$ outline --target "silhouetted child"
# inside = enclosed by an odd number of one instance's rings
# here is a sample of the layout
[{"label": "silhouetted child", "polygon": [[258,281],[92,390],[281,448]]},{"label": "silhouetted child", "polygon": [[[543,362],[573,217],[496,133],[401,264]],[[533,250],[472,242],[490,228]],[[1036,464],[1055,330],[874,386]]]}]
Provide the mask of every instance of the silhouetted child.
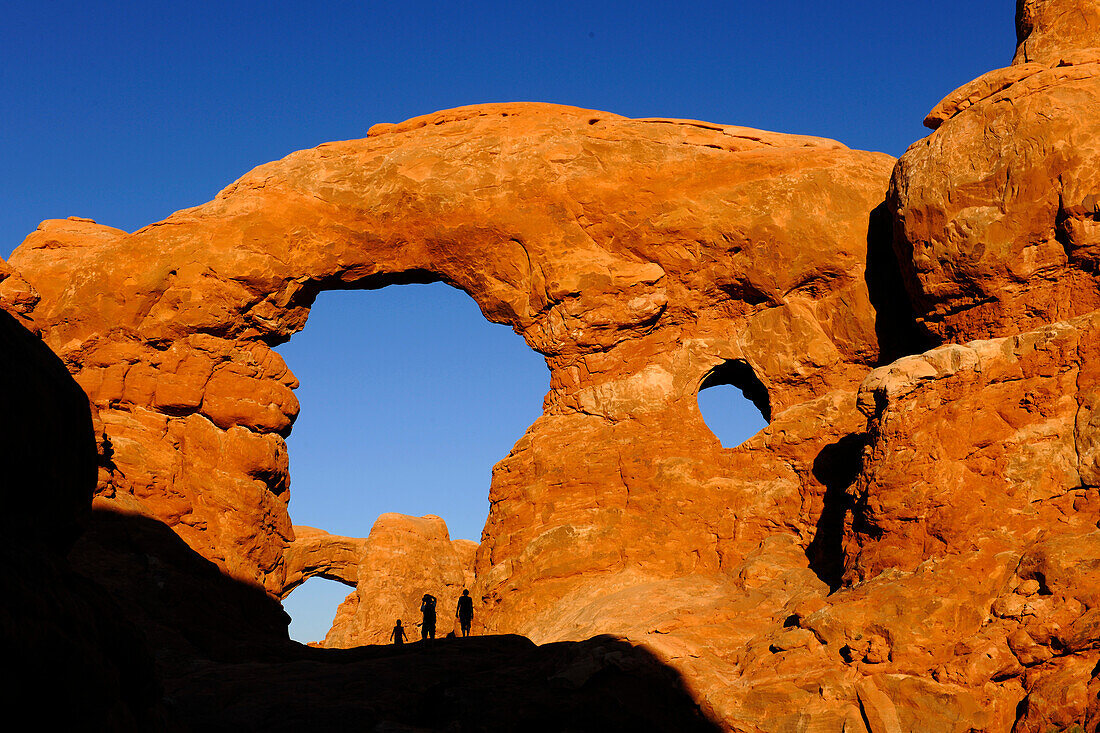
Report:
[{"label": "silhouetted child", "polygon": [[401,619],[397,619],[395,628],[391,631],[391,638],[394,645],[400,646],[408,639],[404,628],[401,623]]},{"label": "silhouetted child", "polygon": [[461,626],[462,635],[465,637],[469,636],[472,622],[473,612],[473,604],[468,590],[464,589],[463,593],[458,600],[456,614]]},{"label": "silhouetted child", "polygon": [[427,638],[434,639],[436,626],[436,598],[428,594],[424,594],[422,601],[421,610],[423,614],[421,633],[422,640]]}]

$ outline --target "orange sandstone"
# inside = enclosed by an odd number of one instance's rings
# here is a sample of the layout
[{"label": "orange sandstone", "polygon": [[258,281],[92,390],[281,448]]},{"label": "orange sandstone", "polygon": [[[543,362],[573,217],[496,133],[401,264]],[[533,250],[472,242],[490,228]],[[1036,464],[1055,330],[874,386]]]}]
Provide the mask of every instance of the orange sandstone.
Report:
[{"label": "orange sandstone", "polygon": [[[82,220],[44,221],[0,272],[0,304],[33,319],[98,409],[101,456],[97,504],[157,518],[227,575],[280,598],[312,574],[356,585],[326,642],[336,647],[380,640],[381,614],[408,616],[420,592],[391,584],[399,572],[444,595],[471,581],[485,632],[520,632],[540,643],[619,633],[678,671],[704,711],[731,731],[845,730],[1034,731],[1100,724],[1096,556],[1100,552],[1096,368],[1100,335],[1099,228],[1100,57],[1094,4],[1076,0],[1024,0],[1016,62],[950,93],[925,119],[934,132],[896,161],[825,140],[686,120],[637,119],[550,104],[481,105],[372,128],[366,139],[331,143],[258,167],[207,203],[130,234]],[[508,324],[546,359],[552,378],[543,413],[494,469],[483,542],[455,546],[438,519],[383,516],[368,539],[352,540],[290,525],[285,437],[297,415],[296,380],[271,348],[300,329],[319,290],[442,280],[469,293],[489,320]],[[714,379],[737,383],[755,397],[770,425],[741,446],[725,450],[703,423],[694,398],[701,384]],[[583,685],[597,668],[586,662],[560,675],[560,683]]]},{"label": "orange sandstone", "polygon": [[[838,571],[839,526],[820,521],[827,485],[852,472],[859,452],[829,448],[863,427],[854,388],[881,356],[876,329],[897,293],[867,278],[868,228],[885,193],[891,157],[849,150],[834,141],[684,120],[632,120],[601,112],[549,105],[517,104],[461,108],[375,129],[363,140],[327,144],[257,168],[213,200],[129,235],[84,221],[46,221],[10,258],[41,297],[34,316],[100,412],[106,439],[98,498],[161,520],[231,577],[284,594],[294,533],[286,508],[288,480],[285,436],[297,413],[294,377],[270,347],[302,327],[315,294],[325,288],[374,288],[397,282],[443,280],[470,293],[490,320],[507,323],[547,359],[552,382],[542,415],[494,470],[489,521],[475,560],[477,613],[491,631],[517,631],[541,641],[632,629],[683,628],[661,644],[662,653],[700,659],[695,674],[703,694],[738,652],[729,643],[752,630],[725,629],[724,601],[756,586],[747,608],[765,625],[793,595],[823,594]],[[741,447],[724,450],[698,414],[695,393],[713,370],[757,393],[771,425]],[[768,580],[793,574],[789,589],[768,588]]]}]

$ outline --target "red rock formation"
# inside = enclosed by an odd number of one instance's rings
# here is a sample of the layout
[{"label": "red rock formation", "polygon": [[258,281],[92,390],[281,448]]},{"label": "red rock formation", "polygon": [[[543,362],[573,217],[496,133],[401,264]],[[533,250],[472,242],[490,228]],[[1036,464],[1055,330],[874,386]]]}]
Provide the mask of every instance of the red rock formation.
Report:
[{"label": "red rock formation", "polygon": [[[374,127],[366,140],[328,144],[258,168],[205,204],[129,235],[82,220],[45,222],[11,258],[38,301],[33,317],[101,411],[105,439],[98,502],[159,518],[229,575],[280,596],[314,573],[356,583],[327,644],[380,641],[392,617],[416,618],[416,598],[435,582],[452,594],[469,562],[431,521],[385,517],[366,541],[293,530],[286,512],[288,477],[284,438],[296,414],[295,379],[269,347],[300,329],[318,290],[443,280],[468,292],[489,319],[509,324],[548,360],[552,379],[543,414],[494,469],[489,519],[474,561],[478,619],[488,631],[524,632],[538,642],[620,632],[681,672],[693,697],[728,730],[1027,731],[1100,723],[1097,493],[1098,204],[1100,56],[1089,4],[1053,0],[1020,3],[1018,65],[986,75],[950,95],[927,116],[934,133],[912,146],[894,170],[889,196],[896,252],[915,311],[931,334],[948,345],[881,365],[917,344],[902,333],[906,306],[892,296],[875,226],[891,160],[826,141],[688,121],[639,120],[551,105],[485,105]],[[701,421],[694,394],[715,373],[755,390],[771,424],[741,447],[724,450]],[[411,585],[405,578],[426,566],[421,553],[448,560]]]},{"label": "red rock formation", "polygon": [[[1096,361],[1100,354],[1100,313],[1094,313],[1013,337],[947,346],[879,368],[864,382],[860,403],[871,418],[873,441],[855,490],[864,502],[849,552],[847,574],[852,580],[872,577],[889,567],[910,571],[929,558],[971,551],[994,535],[1004,535],[1009,545],[1026,546],[1039,529],[1079,523],[1095,529],[1100,499],[1088,487],[1098,485],[1095,404],[1100,394]],[[966,490],[966,501],[960,501],[959,490]]]},{"label": "red rock formation", "polygon": [[7,294],[30,292],[26,283],[0,259],[0,378],[6,386],[0,394],[0,444],[4,451],[3,511],[0,515],[0,535],[15,543],[63,555],[81,533],[96,482],[96,454],[92,417],[87,399],[57,356],[26,326],[33,325],[28,316],[34,303],[33,298],[6,298]]},{"label": "red rock formation", "polygon": [[387,644],[396,618],[402,619],[411,638],[417,637],[422,595],[431,594],[437,598],[437,637],[443,637],[453,629],[456,598],[473,583],[473,564],[477,543],[469,540],[450,540],[444,520],[432,515],[418,518],[388,512],[379,517],[366,539],[339,537],[314,528],[294,526],[295,538],[286,552],[287,579],[284,597],[308,578],[318,576],[345,583],[355,589],[340,606],[322,646],[333,648],[347,648],[369,644]]},{"label": "red rock formation", "polygon": [[368,644],[387,644],[396,619],[402,619],[410,639],[419,638],[420,610],[423,594],[432,594],[437,600],[437,636],[442,637],[454,629],[455,600],[465,588],[473,585],[473,562],[477,544],[469,540],[450,540],[446,525],[441,518],[430,515],[419,518],[390,513],[379,517],[363,545],[356,568],[355,589],[338,608],[332,627],[322,645],[332,648],[347,648]]},{"label": "red rock formation", "polygon": [[940,340],[957,342],[1025,331],[1100,308],[1100,286],[1096,276],[1100,253],[1100,157],[1100,117],[1091,111],[1100,108],[1100,11],[1092,1],[1034,0],[1020,3],[1020,44],[1014,66],[990,72],[949,94],[924,121],[936,132],[911,146],[894,171],[889,198],[895,214],[895,245],[900,260],[907,265],[909,290],[918,313]]},{"label": "red rock formation", "polygon": [[1092,250],[1096,249],[1096,140],[1100,139],[1100,62],[1100,26],[1090,19],[1064,34],[1066,20],[1097,14],[1094,3],[1021,2],[1019,65],[992,72],[950,94],[927,118],[935,133],[910,147],[895,169],[890,192],[898,257],[906,267],[915,307],[929,329],[945,341],[981,340],[944,346],[876,369],[860,389],[860,407],[869,417],[869,445],[851,495],[845,538],[846,588],[830,596],[826,605],[798,621],[830,649],[840,644],[847,665],[875,680],[898,716],[902,729],[975,730],[1041,731],[1097,727],[1099,637],[1095,621],[1099,504],[1096,448],[1097,350],[1100,339],[1100,301]]},{"label": "red rock formation", "polygon": [[[55,345],[101,410],[114,469],[100,487],[101,497],[136,504],[175,528],[188,543],[232,574],[283,591],[283,549],[292,537],[285,509],[285,434],[297,410],[293,377],[268,346],[301,327],[314,294],[323,287],[376,287],[395,281],[444,279],[472,294],[490,319],[508,322],[549,359],[553,379],[544,414],[495,473],[487,541],[477,561],[489,595],[511,599],[510,585],[547,581],[546,595],[559,595],[560,580],[639,565],[663,575],[717,571],[781,527],[808,544],[823,490],[809,467],[820,448],[859,425],[851,390],[877,354],[872,311],[863,279],[867,219],[883,191],[889,157],[850,151],[833,142],[695,122],[625,119],[602,113],[542,105],[497,105],[446,112],[375,130],[366,140],[326,145],[257,169],[206,204],[129,235],[82,221],[45,222],[11,258],[43,296],[37,311]],[[727,360],[744,360],[769,392],[773,425],[745,449],[724,451],[702,422],[693,395],[708,371]],[[514,622],[546,609],[539,591],[507,617]]]},{"label": "red rock formation", "polygon": [[[490,518],[476,559],[478,614],[489,630],[522,631],[539,640],[583,637],[602,631],[679,629],[660,641],[661,653],[684,660],[702,697],[716,690],[737,649],[729,644],[757,627],[725,629],[723,603],[750,588],[754,624],[768,625],[791,597],[827,591],[804,552],[816,536],[827,483],[836,467],[817,461],[822,450],[862,427],[854,387],[879,357],[875,317],[865,278],[869,221],[885,190],[890,157],[848,150],[836,142],[691,121],[630,119],[575,108],[522,104],[463,108],[374,129],[366,140],[329,144],[256,169],[206,204],[129,235],[84,221],[46,221],[10,258],[42,296],[35,316],[101,412],[109,451],[98,499],[158,518],[231,576],[281,594],[287,585],[284,551],[294,537],[286,510],[287,462],[283,437],[295,417],[294,378],[270,347],[301,328],[317,290],[442,279],[468,292],[491,320],[507,322],[548,359],[552,378],[544,413],[494,471]],[[709,372],[730,363],[737,378],[765,395],[771,425],[740,448],[724,450],[702,421],[694,395]],[[792,574],[790,588],[768,588],[768,580]],[[617,607],[605,601],[608,589],[619,589]]]},{"label": "red rock formation", "polygon": [[1070,52],[1083,49],[1100,49],[1100,7],[1092,0],[1018,0],[1016,23],[1018,43],[1013,63],[1018,64],[1030,62],[1053,64]]},{"label": "red rock formation", "polygon": [[19,320],[27,329],[37,334],[39,330],[34,323],[31,314],[39,299],[37,292],[17,273],[5,262],[0,258],[0,308]]},{"label": "red rock formation", "polygon": [[[863,384],[859,401],[871,418],[871,441],[853,494],[856,500],[846,552],[851,589],[831,596],[829,605],[799,623],[830,643],[846,645],[856,666],[922,679],[930,694],[954,696],[953,709],[979,710],[977,730],[1008,730],[1021,705],[1029,711],[1014,730],[1031,730],[1033,725],[1061,725],[1046,701],[1048,682],[1086,663],[1090,670],[1099,660],[1092,610],[1098,601],[1093,552],[1100,550],[1100,498],[1096,491],[1095,429],[1089,425],[1097,391],[1096,349],[1100,341],[1100,314],[1093,314],[1017,336],[943,347],[876,369]],[[1085,722],[1086,694],[1076,694],[1059,706],[1073,708],[1076,722]],[[894,698],[900,714],[912,713],[910,700]]]},{"label": "red rock formation", "polygon": [[321,577],[354,587],[358,579],[359,567],[367,546],[367,539],[337,536],[316,528],[294,525],[295,539],[285,551],[286,577],[282,594],[284,598],[302,583],[312,577]]}]

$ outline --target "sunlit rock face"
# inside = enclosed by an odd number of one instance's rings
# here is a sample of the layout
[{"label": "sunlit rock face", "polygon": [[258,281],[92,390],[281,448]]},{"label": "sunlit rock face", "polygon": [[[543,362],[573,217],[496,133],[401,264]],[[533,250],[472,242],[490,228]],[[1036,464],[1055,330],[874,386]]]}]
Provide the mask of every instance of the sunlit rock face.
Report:
[{"label": "sunlit rock face", "polygon": [[[1100,311],[1018,335],[944,346],[879,367],[862,383],[858,402],[869,418],[868,443],[860,473],[848,491],[853,501],[846,518],[844,588],[793,610],[786,629],[770,629],[748,644],[740,663],[746,677],[730,688],[727,709],[743,710],[770,694],[769,714],[746,717],[755,722],[782,711],[811,710],[813,718],[837,715],[845,698],[876,708],[884,720],[898,720],[899,730],[1043,731],[1099,721],[1095,704],[1100,685],[1093,672],[1099,659],[1097,618],[1100,497],[1097,492],[1097,405]],[[791,713],[788,726],[764,729],[790,730],[801,718]]]},{"label": "sunlit rock face", "polygon": [[890,192],[898,257],[907,264],[907,282],[915,308],[930,330],[943,340],[960,342],[1026,331],[1043,324],[1080,315],[1100,307],[1100,17],[1100,8],[1092,1],[1036,0],[1021,3],[1018,21],[1020,43],[1013,66],[990,72],[949,94],[924,121],[936,132],[911,146],[894,171]]},{"label": "sunlit rock face", "polygon": [[[516,104],[463,108],[372,129],[366,139],[329,144],[259,167],[206,203],[130,234],[82,220],[47,220],[10,258],[40,298],[34,317],[101,412],[104,452],[97,500],[158,518],[229,575],[281,595],[288,582],[285,552],[295,538],[288,513],[286,436],[297,412],[295,379],[271,348],[301,328],[318,290],[443,280],[471,294],[489,320],[507,323],[546,359],[552,376],[543,414],[494,469],[488,522],[475,561],[479,621],[490,631],[516,631],[540,641],[583,638],[604,631],[641,636],[690,675],[704,706],[749,637],[786,617],[786,604],[825,593],[839,577],[840,525],[821,516],[827,490],[839,491],[857,468],[860,447],[845,438],[863,429],[855,387],[882,355],[876,327],[888,338],[904,330],[893,320],[897,297],[877,213],[894,160],[887,155],[852,151],[833,141],[691,121],[641,120],[554,105]],[[712,369],[733,363],[768,413],[771,425],[737,449],[723,449],[697,412],[696,391]],[[868,254],[886,264],[868,276]]]},{"label": "sunlit rock face", "polygon": [[16,272],[4,261],[0,258],[0,308],[16,319],[23,326],[34,333],[38,333],[38,329],[30,315],[39,300],[37,292]]},{"label": "sunlit rock face", "polygon": [[[101,412],[110,451],[99,495],[159,517],[230,574],[281,592],[286,579],[282,553],[293,535],[286,511],[287,461],[283,438],[297,413],[293,377],[270,347],[300,328],[319,289],[441,279],[469,292],[489,319],[509,323],[549,361],[552,385],[543,414],[495,471],[490,519],[477,563],[487,597],[516,599],[511,588],[642,566],[663,577],[721,570],[778,529],[808,545],[824,489],[811,467],[819,449],[860,425],[853,387],[879,355],[864,270],[868,218],[883,195],[891,158],[849,150],[831,141],[692,122],[624,119],[610,114],[547,105],[494,105],[449,111],[375,129],[365,140],[328,144],[258,168],[205,204],[129,235],[81,220],[45,222],[10,258],[41,297],[35,316]],[[744,360],[769,393],[772,425],[741,450],[723,451],[698,414],[694,393],[708,371],[727,360]],[[550,610],[530,591],[508,613],[513,623]]]},{"label": "sunlit rock face", "polygon": [[[601,112],[538,104],[482,105],[372,128],[366,139],[329,144],[259,167],[206,203],[129,235],[82,220],[45,221],[0,272],[0,302],[35,321],[101,413],[98,503],[158,518],[225,573],[281,597],[312,574],[355,585],[325,644],[340,646],[382,641],[394,618],[415,621],[420,593],[439,587],[441,629],[451,612],[444,596],[471,582],[479,631],[522,633],[540,642],[615,633],[639,643],[680,672],[696,701],[728,730],[1045,730],[1100,723],[1097,678],[1097,374],[1100,290],[1096,279],[1099,45],[1091,3],[1021,2],[1017,62],[954,91],[927,116],[933,132],[897,161],[823,140],[684,120],[632,120]],[[544,356],[552,375],[543,413],[494,469],[482,544],[455,546],[438,519],[383,516],[368,539],[339,538],[290,524],[285,437],[297,412],[295,379],[271,348],[301,328],[318,291],[437,280],[457,286]],[[723,449],[699,416],[695,392],[719,373],[738,383],[769,418],[769,426],[738,448]]]},{"label": "sunlit rock face", "polygon": [[[949,687],[966,687],[1002,730],[1047,730],[1096,719],[1097,710],[1085,711],[1100,689],[1092,671],[1097,663],[1100,551],[1097,436],[1100,387],[1100,311],[1014,336],[942,347],[876,370],[861,387],[860,402],[870,417],[871,441],[865,464],[853,490],[857,498],[846,553],[846,577],[861,590],[852,594],[869,608],[894,608],[874,616],[893,649],[887,670],[929,677]],[[836,608],[838,617],[858,611]]]},{"label": "sunlit rock face", "polygon": [[1100,722],[1096,612],[1097,522],[1100,517],[1096,455],[1097,348],[1100,341],[1095,253],[1097,242],[1097,156],[1100,151],[1100,51],[1095,19],[1065,26],[1066,19],[1096,18],[1094,3],[1020,2],[1020,42],[1015,65],[983,76],[949,95],[925,120],[934,133],[911,146],[895,167],[889,195],[895,245],[916,314],[943,346],[884,365],[871,372],[859,390],[859,406],[869,419],[862,465],[846,494],[843,588],[790,620],[794,628],[811,631],[814,641],[779,652],[800,675],[752,686],[734,705],[793,679],[824,679],[823,689],[842,690],[846,676],[832,672],[831,659],[857,674],[854,692],[872,728],[896,721],[900,730],[1090,730]]},{"label": "sunlit rock face", "polygon": [[1054,64],[1073,51],[1100,48],[1100,7],[1092,0],[1018,0],[1016,22],[1018,43],[1013,64],[1032,62]]}]

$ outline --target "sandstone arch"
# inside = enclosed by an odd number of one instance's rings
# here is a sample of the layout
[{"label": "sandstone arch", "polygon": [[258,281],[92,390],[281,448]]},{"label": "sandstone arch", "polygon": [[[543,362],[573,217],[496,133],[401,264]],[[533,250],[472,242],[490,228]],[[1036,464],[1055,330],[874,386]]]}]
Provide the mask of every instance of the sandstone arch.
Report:
[{"label": "sandstone arch", "polygon": [[358,575],[358,566],[366,550],[366,539],[337,536],[316,528],[297,525],[293,527],[295,539],[285,551],[285,579],[279,597],[284,598],[310,578],[319,577],[355,588]]},{"label": "sandstone arch", "polygon": [[[824,589],[805,559],[826,489],[811,469],[820,450],[864,425],[855,405],[855,387],[879,355],[865,277],[868,217],[883,198],[893,160],[887,155],[852,151],[833,141],[683,120],[638,120],[554,105],[516,104],[462,108],[373,129],[364,140],[331,143],[258,167],[207,203],[130,234],[82,220],[45,221],[12,256],[11,263],[42,296],[33,316],[100,411],[105,450],[97,500],[158,518],[229,575],[281,595],[294,580],[285,551],[295,537],[287,511],[286,435],[297,412],[294,377],[271,349],[303,326],[315,293],[330,288],[374,288],[397,282],[446,282],[469,293],[489,320],[508,324],[547,359],[552,381],[542,415],[493,471],[490,516],[474,563],[488,628],[526,633],[537,641],[587,637],[605,631],[638,635],[681,623],[667,616],[670,604],[692,618],[722,618],[733,598],[745,614],[764,624],[796,594]],[[770,395],[771,426],[737,450],[724,450],[702,422],[694,398],[703,375],[729,359],[747,363]],[[664,655],[691,653],[692,664],[710,669],[733,650],[726,630],[719,637],[700,628],[652,638]],[[786,583],[771,589],[762,579],[785,572]]]},{"label": "sandstone arch", "polygon": [[[546,357],[553,376],[544,414],[496,471],[489,537],[477,561],[482,577],[522,577],[518,563],[539,567],[538,537],[573,524],[565,515],[531,522],[537,501],[516,499],[564,466],[542,466],[542,478],[527,475],[549,443],[564,457],[577,440],[622,443],[643,415],[649,424],[630,438],[666,448],[657,428],[662,422],[699,423],[686,407],[699,375],[731,352],[751,363],[775,394],[776,415],[853,383],[877,354],[862,275],[866,216],[880,198],[891,158],[851,151],[829,141],[685,121],[639,120],[551,105],[491,105],[444,112],[396,125],[375,126],[366,140],[327,144],[257,168],[203,205],[128,235],[84,220],[47,221],[12,255],[11,262],[42,295],[35,317],[100,409],[113,454],[99,488],[104,500],[134,503],[173,526],[193,547],[234,574],[279,592],[285,580],[281,554],[292,533],[285,511],[286,457],[283,439],[297,412],[293,377],[270,348],[302,326],[314,295],[323,288],[376,288],[392,282],[443,280],[470,293],[488,319],[509,324]],[[603,537],[614,522],[588,519],[610,548],[628,558],[676,573],[679,561],[644,556],[648,530],[630,522]],[[719,567],[714,535],[692,516],[670,530],[690,545],[709,546],[707,565]],[[723,463],[712,442],[698,429],[682,449],[705,475],[707,462]],[[813,427],[851,428],[856,412],[837,396]],[[816,491],[788,468],[776,468],[787,493],[799,505]],[[655,481],[655,472],[637,466],[633,477],[619,479],[616,503],[632,501],[630,483]],[[806,518],[788,510],[778,521],[796,532]]]},{"label": "sandstone arch", "polygon": [[[895,169],[889,207],[876,207],[889,160],[822,141],[687,121],[639,120],[546,105],[493,105],[439,113],[262,166],[207,204],[130,235],[80,220],[46,222],[12,258],[25,280],[0,267],[0,304],[34,317],[98,406],[104,445],[97,501],[159,516],[226,571],[280,594],[302,574],[286,512],[285,434],[294,415],[293,379],[267,348],[300,327],[314,293],[325,287],[377,287],[400,279],[443,279],[468,291],[489,317],[509,323],[548,359],[553,378],[544,413],[494,471],[492,512],[476,562],[481,610],[491,627],[522,631],[539,640],[575,638],[610,629],[644,644],[684,675],[694,698],[729,730],[1040,730],[1097,724],[1100,465],[1095,200],[1097,40],[1092,5],[1074,0],[1020,1],[1018,65],[988,74],[948,96],[927,118],[935,133],[911,147]],[[745,360],[773,400],[772,425],[743,447],[723,452],[698,422],[691,399],[704,375],[726,360]],[[940,339],[982,338],[906,356],[920,332],[889,329],[915,314]],[[887,212],[894,217],[896,264],[877,238]],[[903,278],[914,300],[910,305],[893,285]],[[270,686],[254,696],[267,706]]]}]

